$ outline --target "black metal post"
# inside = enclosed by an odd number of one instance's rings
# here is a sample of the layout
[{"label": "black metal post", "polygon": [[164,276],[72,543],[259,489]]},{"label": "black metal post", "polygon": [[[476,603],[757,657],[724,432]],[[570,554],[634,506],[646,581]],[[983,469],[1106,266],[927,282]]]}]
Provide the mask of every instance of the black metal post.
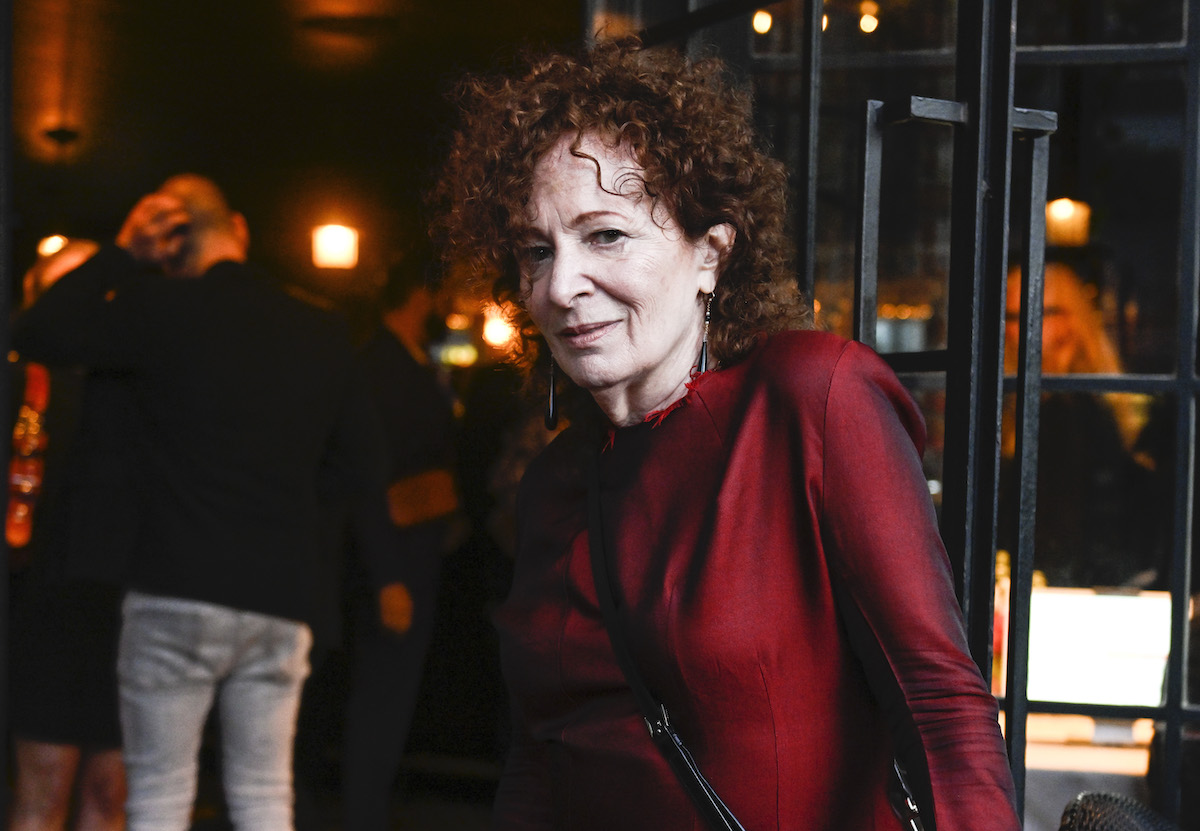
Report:
[{"label": "black metal post", "polygon": [[1171,639],[1167,665],[1165,711],[1160,721],[1164,733],[1161,773],[1163,787],[1159,809],[1172,819],[1178,819],[1181,805],[1183,750],[1183,708],[1187,702],[1189,635],[1189,617],[1193,580],[1194,527],[1197,418],[1196,379],[1200,269],[1200,136],[1200,2],[1189,0],[1187,7],[1186,105],[1182,160],[1183,179],[1181,191],[1180,276],[1178,300],[1177,381],[1174,406],[1176,424],[1174,502],[1175,523],[1169,584],[1172,600]]},{"label": "black metal post", "polygon": [[811,301],[815,296],[817,198],[819,179],[819,161],[818,146],[820,119],[822,40],[822,21],[825,5],[819,0],[807,0],[804,4],[806,17],[805,37],[801,57],[802,72],[800,110],[807,115],[800,132],[798,157],[801,161],[802,189],[803,199],[798,216],[797,227],[799,236],[797,248],[800,289]]},{"label": "black metal post", "polygon": [[1026,724],[1029,707],[1027,694],[1030,610],[1032,594],[1036,508],[1037,458],[1040,413],[1045,244],[1045,209],[1049,160],[1049,133],[1043,132],[1016,142],[1022,161],[1021,194],[1027,216],[1026,235],[1021,272],[1020,340],[1018,350],[1015,424],[1016,436],[1015,456],[1019,466],[1020,518],[1016,552],[1010,552],[1011,559],[1005,713],[1006,739],[1019,807],[1024,805]]},{"label": "black metal post", "polygon": [[958,6],[957,99],[967,107],[969,123],[955,132],[949,296],[945,475],[946,483],[942,511],[942,532],[954,566],[972,654],[986,678],[991,675],[993,585],[999,426],[1001,413],[1003,288],[1007,249],[1015,16],[1014,0],[987,0]]},{"label": "black metal post", "polygon": [[860,180],[861,203],[859,213],[855,268],[853,325],[853,338],[874,349],[876,345],[879,228],[883,141],[881,122],[882,101],[867,100],[865,110]]}]

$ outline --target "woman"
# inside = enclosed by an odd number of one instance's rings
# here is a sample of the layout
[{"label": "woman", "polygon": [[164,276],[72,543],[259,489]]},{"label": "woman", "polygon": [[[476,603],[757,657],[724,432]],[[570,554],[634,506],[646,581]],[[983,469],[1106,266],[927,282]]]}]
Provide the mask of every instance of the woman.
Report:
[{"label": "woman", "polygon": [[[1153,428],[1145,432],[1151,398],[1137,393],[1115,392],[1100,394],[1067,391],[1042,394],[1040,403],[1034,560],[1035,574],[1051,586],[1152,588],[1165,586],[1170,547],[1169,485],[1156,469],[1161,453],[1149,453],[1159,435]],[[1044,374],[1095,373],[1119,374],[1123,371],[1116,346],[1107,334],[1094,294],[1076,270],[1065,262],[1046,261],[1044,273],[1042,339],[1042,370]],[[1001,440],[998,546],[1013,552],[1017,541],[1020,500],[1016,450],[1016,399],[1006,395]],[[1021,284],[1019,267],[1010,270],[1006,289],[1005,368],[1009,374],[1017,372]]]},{"label": "woman", "polygon": [[921,417],[894,375],[867,349],[828,334],[794,330],[804,322],[783,232],[785,172],[756,145],[747,97],[726,84],[718,63],[604,42],[582,57],[548,56],[518,78],[468,80],[464,118],[436,196],[443,213],[437,229],[453,260],[468,257],[525,316],[529,358],[585,394],[569,413],[572,423],[529,468],[519,494],[519,538],[512,592],[497,617],[516,733],[495,806],[495,828],[511,829],[701,829],[704,821],[648,734],[599,614],[589,558],[588,469],[598,456],[605,552],[620,603],[621,632],[647,685],[666,706],[705,775],[746,829],[898,829],[886,792],[894,755],[909,769],[928,829],[1017,829],[996,704],[967,653],[948,565],[920,467]]},{"label": "woman", "polygon": [[[14,387],[21,392],[14,426],[6,534],[10,554],[13,612],[9,656],[11,681],[9,715],[16,774],[7,828],[12,831],[72,828],[117,831],[125,827],[126,778],[122,758],[115,668],[124,564],[133,546],[138,523],[125,455],[130,440],[131,400],[122,380],[111,375],[21,360],[10,365]],[[52,255],[41,256],[24,277],[22,309],[27,308],[60,277],[84,263],[98,251],[97,243],[77,238]],[[22,472],[35,474],[33,488],[15,487]]]}]

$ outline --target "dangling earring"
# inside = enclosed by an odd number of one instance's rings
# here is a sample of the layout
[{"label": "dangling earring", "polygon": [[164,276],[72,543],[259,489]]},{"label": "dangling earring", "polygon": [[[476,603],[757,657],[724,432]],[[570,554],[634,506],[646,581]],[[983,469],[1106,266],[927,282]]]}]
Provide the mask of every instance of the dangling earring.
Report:
[{"label": "dangling earring", "polygon": [[558,421],[558,415],[556,403],[555,384],[555,363],[552,357],[550,361],[549,379],[548,406],[544,421],[547,430],[552,430],[556,429]]},{"label": "dangling earring", "polygon": [[708,293],[705,310],[702,344],[697,367],[697,373],[701,374],[707,371],[708,359],[708,340],[709,328],[711,317],[711,306],[713,298],[713,293]]}]

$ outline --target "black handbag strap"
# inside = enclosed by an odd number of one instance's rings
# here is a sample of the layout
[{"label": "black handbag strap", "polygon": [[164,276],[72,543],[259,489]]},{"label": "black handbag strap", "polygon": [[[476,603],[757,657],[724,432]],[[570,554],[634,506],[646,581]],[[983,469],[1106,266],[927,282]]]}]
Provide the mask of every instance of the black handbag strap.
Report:
[{"label": "black handbag strap", "polygon": [[603,620],[618,663],[636,698],[653,741],[663,753],[684,788],[714,831],[746,831],[705,778],[691,754],[671,724],[667,707],[655,698],[643,681],[620,630],[603,532],[598,458],[593,457],[590,466],[588,518],[590,562]]}]

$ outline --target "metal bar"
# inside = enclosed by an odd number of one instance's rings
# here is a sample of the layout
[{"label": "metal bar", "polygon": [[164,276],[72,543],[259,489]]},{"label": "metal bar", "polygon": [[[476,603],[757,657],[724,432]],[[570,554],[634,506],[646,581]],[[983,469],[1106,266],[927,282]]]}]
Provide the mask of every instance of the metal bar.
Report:
[{"label": "metal bar", "polygon": [[[955,54],[953,50],[941,49],[891,53],[873,53],[869,55],[849,55],[845,53],[828,52],[823,59],[825,68],[838,69],[873,69],[895,67],[953,67]],[[798,72],[803,70],[803,57],[797,54],[776,53],[755,56],[754,67],[756,71],[771,72]]]},{"label": "metal bar", "polygon": [[819,157],[818,146],[820,119],[822,40],[822,17],[824,13],[823,3],[816,0],[806,0],[806,29],[802,57],[802,98],[800,105],[806,116],[806,123],[800,133],[799,157],[802,161],[804,172],[802,211],[796,226],[802,231],[797,249],[800,257],[799,270],[800,289],[810,301],[815,296],[817,199],[819,182]]},{"label": "metal bar", "polygon": [[1181,775],[1183,762],[1182,709],[1186,696],[1184,690],[1189,643],[1188,619],[1192,581],[1193,524],[1196,448],[1196,399],[1194,394],[1196,373],[1198,287],[1200,283],[1200,251],[1195,232],[1200,215],[1200,142],[1197,138],[1200,117],[1200,2],[1188,1],[1188,36],[1186,80],[1187,87],[1181,196],[1180,273],[1176,369],[1181,382],[1175,403],[1176,427],[1174,501],[1175,523],[1169,584],[1172,600],[1171,641],[1166,674],[1166,698],[1164,712],[1159,717],[1165,732],[1163,751],[1163,803],[1157,807],[1169,818],[1178,820],[1181,804]]},{"label": "metal bar", "polygon": [[1016,143],[1023,151],[1022,160],[1027,168],[1027,185],[1022,186],[1027,219],[1025,252],[1021,270],[1021,307],[1019,319],[1020,333],[1018,352],[1016,408],[1016,456],[1018,460],[1020,502],[1017,550],[1011,558],[1006,693],[1006,740],[1014,779],[1023,787],[1025,776],[1025,760],[1030,614],[1034,565],[1039,423],[1041,383],[1045,242],[1045,206],[1049,161],[1049,137],[1045,132]]},{"label": "metal bar", "polygon": [[1186,59],[1188,48],[1182,43],[1161,43],[1132,45],[1104,44],[1069,46],[1022,46],[1017,48],[1017,61],[1021,66],[1036,65],[1070,66],[1091,65],[1118,65],[1132,63],[1180,62]]},{"label": "metal bar", "polygon": [[985,145],[980,114],[982,75],[983,45],[983,9],[977,4],[965,4],[958,12],[959,71],[958,80],[959,92],[969,91],[973,116],[955,135],[952,183],[950,281],[948,296],[948,352],[946,422],[942,511],[942,534],[952,563],[959,600],[965,607],[966,560],[974,532],[968,496],[972,491],[976,462],[972,449],[977,412],[974,375],[978,321],[975,304],[980,272],[976,243],[982,235],[983,203],[976,183],[984,180]]},{"label": "metal bar", "polygon": [[[1163,710],[1162,706],[1138,705],[1110,705],[1075,702],[1063,702],[1039,700],[1029,700],[1028,711],[1034,713],[1084,715],[1100,718],[1131,720],[1144,718],[1158,720],[1162,718]],[[1180,714],[1185,722],[1200,723],[1200,706],[1193,705],[1182,709]]]},{"label": "metal bar", "polygon": [[[1117,375],[1096,373],[1092,374],[1079,373],[1067,375],[1044,375],[1042,381],[1043,392],[1135,392],[1151,394],[1179,393],[1185,395],[1200,393],[1200,380],[1179,379],[1174,376],[1139,374]],[[1005,390],[1009,389],[1011,379],[1006,379]]]},{"label": "metal bar", "polygon": [[889,125],[902,123],[915,120],[954,125],[966,124],[968,119],[968,107],[961,102],[917,96],[912,96],[907,99],[886,103],[881,118],[882,122]]},{"label": "metal bar", "polygon": [[[1134,45],[1106,44],[1067,46],[1017,46],[1017,63],[1022,66],[1037,65],[1067,66],[1181,62],[1187,59],[1187,46],[1179,42]],[[830,54],[825,61],[826,68],[864,70],[898,67],[951,67],[955,65],[956,53],[953,49],[930,49],[880,53],[850,53]],[[757,56],[754,67],[766,71],[800,71],[802,67],[800,56],[783,54]]]},{"label": "metal bar", "polygon": [[1058,113],[1051,111],[1013,107],[1012,124],[1013,129],[1020,132],[1046,134],[1056,132],[1058,125]]},{"label": "metal bar", "polygon": [[994,551],[998,463],[995,438],[1000,426],[1003,286],[1008,227],[1009,148],[1011,141],[1014,5],[1012,0],[986,0],[980,3],[961,4],[958,11],[956,99],[968,106],[969,120],[955,134],[948,325],[948,348],[951,358],[947,376],[945,488],[942,506],[942,531],[954,565],[972,654],[984,675],[990,678],[991,664]]},{"label": "metal bar", "polygon": [[[887,104],[878,100],[867,100],[865,109],[860,186],[861,202],[856,246],[853,325],[853,338],[873,348],[877,347],[876,326],[878,311],[878,275],[883,143],[883,126],[917,120],[950,123],[963,123],[966,119],[966,108],[957,102],[913,96],[902,101]],[[923,361],[909,361],[902,368],[908,370],[927,367]],[[942,358],[936,368],[945,369],[944,352]]]},{"label": "metal bar", "polygon": [[876,341],[879,228],[883,140],[880,122],[880,114],[884,106],[882,101],[868,100],[865,110],[860,188],[861,201],[856,249],[854,293],[853,338],[874,349]]},{"label": "metal bar", "polygon": [[[1187,47],[1179,42],[1131,45],[1107,44],[1068,46],[1018,46],[1017,51],[1017,63],[1022,66],[1035,65],[1073,66],[1092,65],[1118,65],[1130,63],[1159,63],[1182,62],[1186,60]],[[892,52],[867,53],[861,52],[829,54],[825,64],[827,68],[841,70],[871,70],[897,67],[918,68],[954,67],[956,52],[952,49],[930,49]],[[759,56],[760,68],[776,71],[795,71],[800,68],[798,56],[777,54]]]}]

